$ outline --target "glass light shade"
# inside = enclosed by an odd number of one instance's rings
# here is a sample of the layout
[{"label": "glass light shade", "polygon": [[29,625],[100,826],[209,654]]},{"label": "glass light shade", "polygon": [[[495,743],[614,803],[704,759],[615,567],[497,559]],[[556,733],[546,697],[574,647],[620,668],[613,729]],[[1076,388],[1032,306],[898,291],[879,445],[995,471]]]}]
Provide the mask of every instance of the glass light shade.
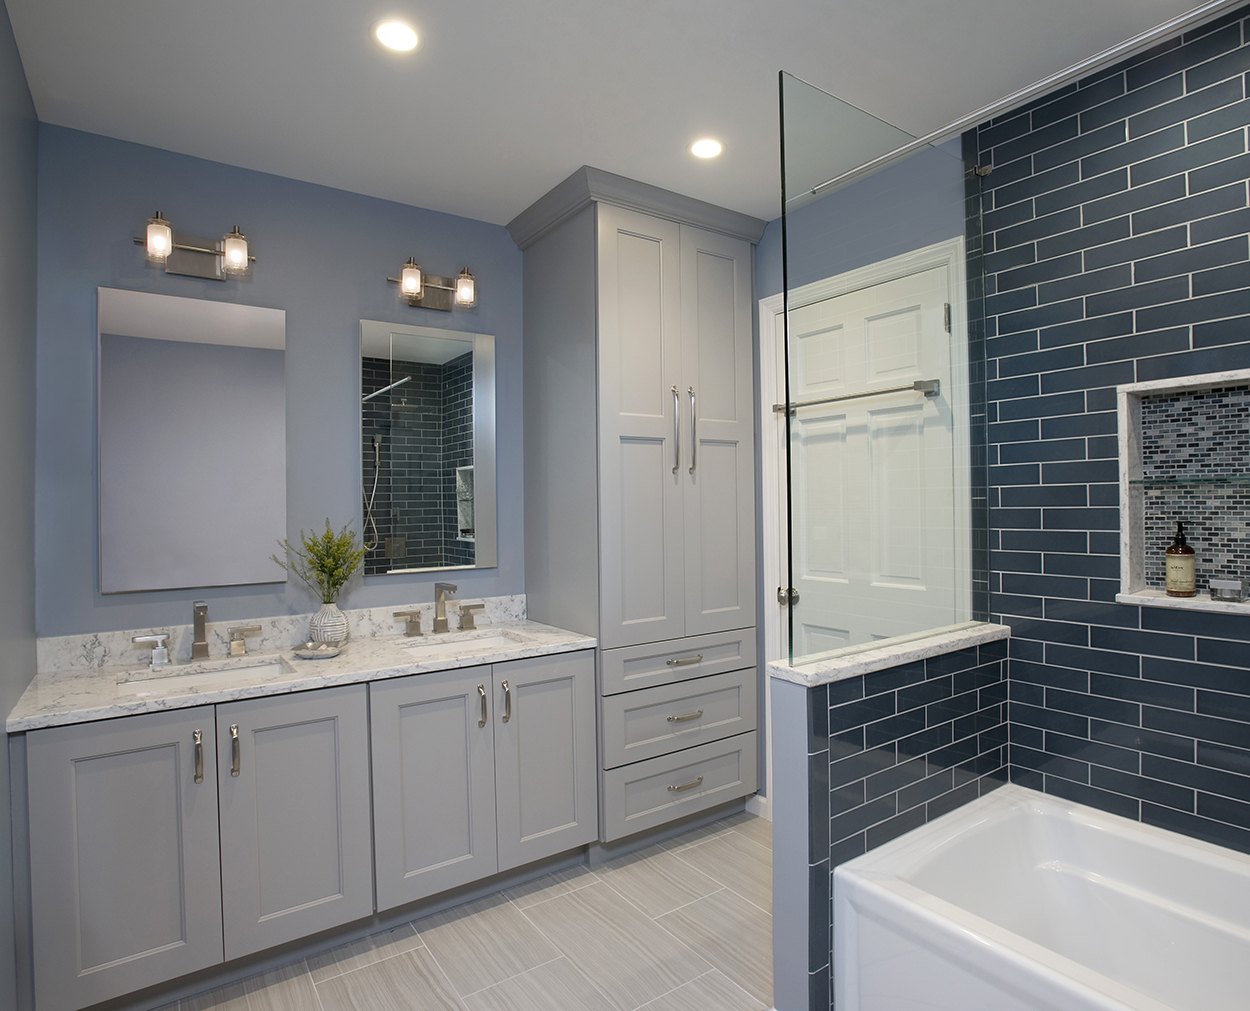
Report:
[{"label": "glass light shade", "polygon": [[402,270],[400,287],[402,296],[411,299],[421,299],[423,292],[423,275],[420,267],[413,258],[409,258]]},{"label": "glass light shade", "polygon": [[163,264],[173,250],[173,237],[172,228],[168,220],[164,218],[159,210],[154,216],[148,220],[146,228],[146,254],[149,261]]},{"label": "glass light shade", "polygon": [[476,282],[474,277],[466,266],[458,276],[456,280],[455,300],[458,305],[469,307],[476,305]]},{"label": "glass light shade", "polygon": [[236,275],[246,274],[249,268],[249,255],[247,239],[236,225],[231,232],[224,237],[222,250],[223,264],[223,269],[227,274]]}]

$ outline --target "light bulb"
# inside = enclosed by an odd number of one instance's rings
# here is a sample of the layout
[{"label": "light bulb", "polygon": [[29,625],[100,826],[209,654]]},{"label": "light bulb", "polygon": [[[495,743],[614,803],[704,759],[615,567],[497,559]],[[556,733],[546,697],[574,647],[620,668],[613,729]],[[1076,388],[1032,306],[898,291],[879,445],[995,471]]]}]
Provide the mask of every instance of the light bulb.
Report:
[{"label": "light bulb", "polygon": [[159,210],[155,215],[148,220],[146,230],[146,251],[147,257],[150,261],[163,264],[172,251],[173,245],[172,228],[168,220],[164,218]]},{"label": "light bulb", "polygon": [[476,284],[474,276],[470,272],[466,266],[457,277],[455,297],[457,304],[470,308],[476,304]]},{"label": "light bulb", "polygon": [[697,157],[703,159],[715,158],[721,154],[723,150],[723,144],[718,140],[708,137],[697,139],[692,143],[690,149],[691,153]]},{"label": "light bulb", "polygon": [[379,22],[375,25],[373,34],[378,43],[388,50],[401,53],[410,53],[418,47],[419,37],[415,29],[410,25],[398,20],[385,20]]},{"label": "light bulb", "polygon": [[223,269],[227,274],[236,275],[245,274],[249,268],[249,259],[248,244],[246,238],[237,225],[223,238]]},{"label": "light bulb", "polygon": [[400,286],[401,294],[408,299],[420,299],[423,292],[423,278],[421,268],[411,256],[402,269]]}]

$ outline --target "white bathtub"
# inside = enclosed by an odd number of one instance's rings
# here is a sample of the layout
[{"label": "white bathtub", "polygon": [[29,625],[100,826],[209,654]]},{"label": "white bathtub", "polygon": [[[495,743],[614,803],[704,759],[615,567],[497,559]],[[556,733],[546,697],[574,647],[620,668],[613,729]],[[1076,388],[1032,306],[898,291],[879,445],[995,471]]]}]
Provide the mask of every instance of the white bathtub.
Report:
[{"label": "white bathtub", "polygon": [[1120,1009],[1217,1011],[1250,1008],[1250,857],[1010,784],[836,869],[834,880],[834,977],[836,1011],[906,1011],[910,1009],[1102,1011]]}]

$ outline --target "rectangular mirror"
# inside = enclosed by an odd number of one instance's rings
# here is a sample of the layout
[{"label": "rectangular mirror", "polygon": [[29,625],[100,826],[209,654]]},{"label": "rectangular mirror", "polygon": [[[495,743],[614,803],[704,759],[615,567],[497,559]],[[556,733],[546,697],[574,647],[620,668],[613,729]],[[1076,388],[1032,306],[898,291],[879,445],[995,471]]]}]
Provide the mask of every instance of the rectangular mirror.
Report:
[{"label": "rectangular mirror", "polygon": [[374,321],[361,322],[361,525],[366,550],[365,575],[496,566],[495,423],[494,337],[487,335]]},{"label": "rectangular mirror", "polygon": [[285,313],[280,310],[101,287],[98,293],[98,458],[100,590],[105,593],[282,582],[283,577],[270,558],[286,531]]}]

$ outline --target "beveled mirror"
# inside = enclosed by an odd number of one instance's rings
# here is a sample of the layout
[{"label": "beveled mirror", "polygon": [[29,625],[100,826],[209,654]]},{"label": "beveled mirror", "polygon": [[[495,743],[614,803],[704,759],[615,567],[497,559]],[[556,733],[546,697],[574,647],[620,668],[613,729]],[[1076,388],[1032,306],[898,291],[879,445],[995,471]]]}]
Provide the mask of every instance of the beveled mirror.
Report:
[{"label": "beveled mirror", "polygon": [[366,549],[365,576],[449,569],[492,567],[497,564],[496,526],[494,337],[488,335],[375,321],[361,321],[361,528]]}]

